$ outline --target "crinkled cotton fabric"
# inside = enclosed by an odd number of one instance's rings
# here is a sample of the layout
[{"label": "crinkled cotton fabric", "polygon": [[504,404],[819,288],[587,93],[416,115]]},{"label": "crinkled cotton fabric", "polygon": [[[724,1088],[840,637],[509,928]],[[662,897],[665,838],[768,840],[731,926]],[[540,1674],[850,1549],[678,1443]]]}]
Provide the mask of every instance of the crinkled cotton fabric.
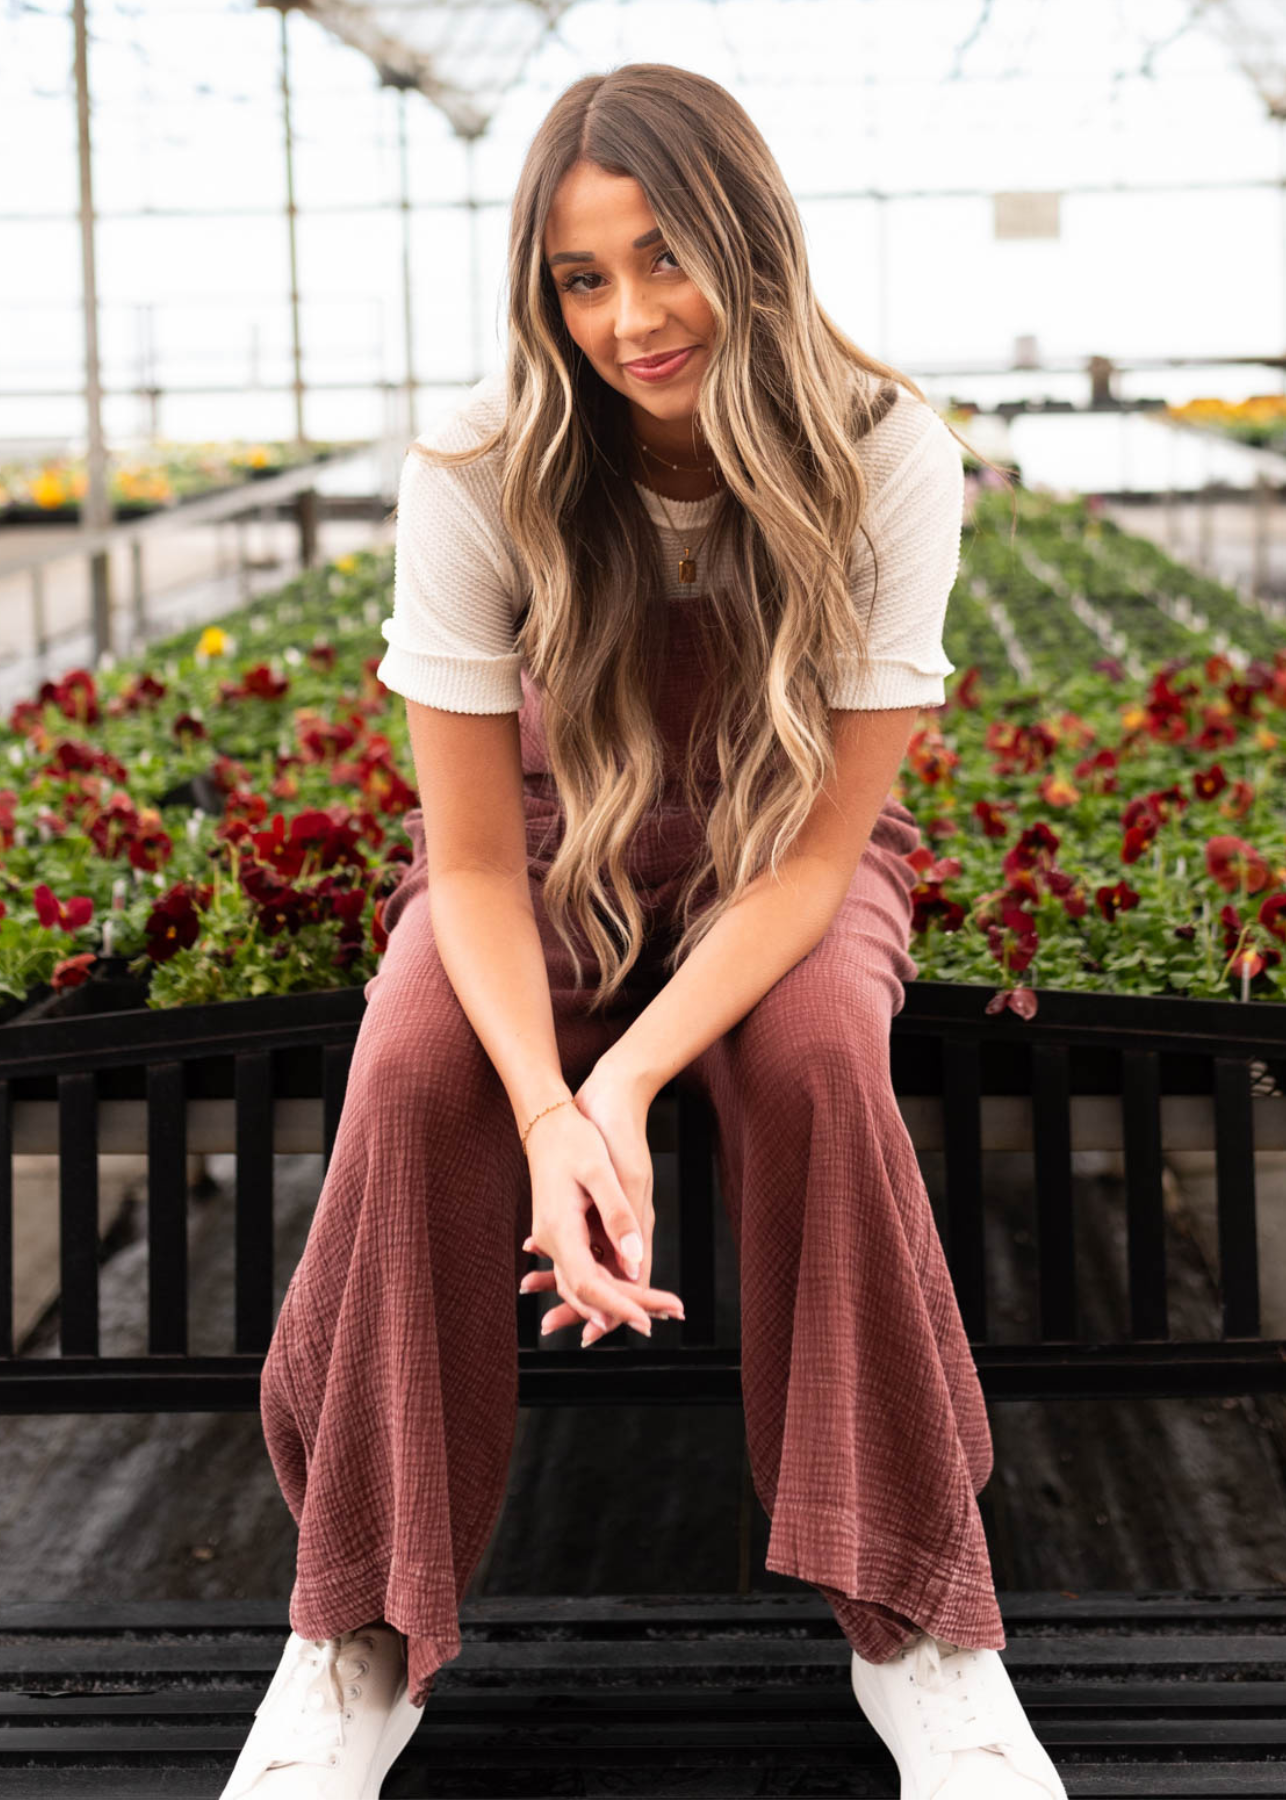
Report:
[{"label": "crinkled cotton fabric", "polygon": [[[822,940],[676,1078],[708,1096],[717,1122],[720,1187],[739,1261],[743,1403],[753,1484],[771,1523],[765,1566],[818,1587],[858,1655],[884,1662],[921,1628],[959,1645],[1005,1647],[978,1499],[993,1466],[985,1403],[921,1172],[890,1083],[889,1032],[917,966],[908,951],[914,874],[905,859],[921,840],[910,811],[888,797],[846,895]],[[284,1297],[261,1377],[261,1420],[275,1475],[300,1532],[289,1622],[302,1636],[322,1639],[382,1617],[407,1635],[411,1697],[423,1706],[439,1667],[460,1654],[459,1605],[502,1511],[517,1411],[517,1283],[533,1261],[520,1247],[532,1224],[529,1174],[508,1096],[448,979],[433,938],[421,809],[405,816],[415,855],[384,908],[389,943],[367,995],[339,1126],[305,1249]],[[561,830],[561,807],[547,759],[539,690],[522,671],[521,731],[531,894],[546,958],[563,1075],[574,1090],[656,991],[683,881],[705,829],[682,802],[676,773],[704,682],[714,678],[699,599],[673,608],[656,721],[675,777],[633,844],[630,871],[648,911],[648,945],[608,1014],[588,1014],[598,963],[576,928],[587,983],[580,992],[542,904],[542,884]]]}]

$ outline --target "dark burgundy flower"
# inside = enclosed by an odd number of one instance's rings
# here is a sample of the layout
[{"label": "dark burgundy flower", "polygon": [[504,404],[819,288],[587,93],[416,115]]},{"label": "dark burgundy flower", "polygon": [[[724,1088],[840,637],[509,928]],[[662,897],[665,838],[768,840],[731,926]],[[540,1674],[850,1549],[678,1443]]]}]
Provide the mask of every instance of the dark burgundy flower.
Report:
[{"label": "dark burgundy flower", "polygon": [[1207,800],[1216,798],[1227,785],[1227,779],[1219,763],[1215,762],[1204,769],[1195,771],[1192,777],[1192,784],[1194,792],[1199,799]]},{"label": "dark burgundy flower", "polygon": [[1095,901],[1102,916],[1111,923],[1120,912],[1131,910],[1139,905],[1141,896],[1122,880],[1113,885],[1101,885],[1095,891]]},{"label": "dark burgundy flower", "polygon": [[114,782],[125,784],[130,773],[118,759],[83,742],[69,739],[60,739],[44,768],[44,772],[58,778],[69,779],[80,772],[98,771]]},{"label": "dark burgundy flower", "polygon": [[94,901],[88,896],[75,896],[61,903],[46,883],[39,883],[33,889],[33,900],[40,925],[48,929],[59,929],[69,932],[79,929],[93,917]]},{"label": "dark burgundy flower", "polygon": [[1286,939],[1286,889],[1271,895],[1263,901],[1258,914],[1259,923],[1275,936]]},{"label": "dark burgundy flower", "polygon": [[43,683],[39,693],[42,702],[52,702],[68,717],[85,724],[99,723],[100,717],[95,683],[92,673],[83,667],[69,670],[57,683]]},{"label": "dark burgundy flower", "polygon": [[98,807],[84,827],[100,858],[115,859],[130,839],[135,829],[138,815],[134,802],[123,788],[115,788],[111,793],[106,804]]},{"label": "dark burgundy flower", "polygon": [[1219,809],[1221,815],[1230,818],[1240,818],[1245,816],[1254,804],[1255,792],[1251,784],[1239,778],[1232,783],[1230,791],[1221,803]]},{"label": "dark burgundy flower", "polygon": [[90,967],[97,959],[97,951],[87,951],[62,960],[55,965],[50,978],[51,987],[56,993],[80,985],[88,979]]},{"label": "dark burgundy flower", "polygon": [[973,812],[981,825],[984,837],[999,838],[1007,835],[1008,827],[1002,815],[1005,810],[1015,810],[1015,802],[1000,802],[996,803],[980,798],[974,805]]},{"label": "dark burgundy flower", "polygon": [[181,949],[190,947],[199,936],[201,925],[193,894],[187,882],[178,882],[155,901],[144,926],[147,953],[154,962],[161,963],[169,960]]},{"label": "dark burgundy flower", "polygon": [[1013,1010],[1020,1018],[1029,1019],[1034,1016],[1037,1010],[1037,995],[1033,989],[1020,987],[999,991],[989,999],[984,1009],[986,1014],[995,1014],[1004,1010]]},{"label": "dark burgundy flower", "polygon": [[128,859],[131,865],[146,872],[155,872],[171,859],[173,852],[173,840],[167,831],[150,821],[160,816],[151,809],[146,809],[146,813],[140,816],[140,825],[130,842],[128,850]]},{"label": "dark burgundy flower", "polygon": [[269,699],[278,699],[287,692],[290,684],[287,678],[274,674],[269,665],[262,662],[253,666],[242,675],[242,690],[248,696]]},{"label": "dark burgundy flower", "polygon": [[1122,863],[1132,864],[1145,855],[1157,837],[1157,824],[1154,818],[1146,817],[1126,832],[1120,854]]},{"label": "dark burgundy flower", "polygon": [[308,897],[297,889],[287,886],[271,901],[258,910],[258,927],[269,937],[274,937],[286,930],[292,935],[298,935],[308,910]]},{"label": "dark burgundy flower", "polygon": [[1225,892],[1245,891],[1248,895],[1260,892],[1270,884],[1272,878],[1270,869],[1253,845],[1234,835],[1217,835],[1208,839],[1205,846],[1205,860],[1208,873]]}]

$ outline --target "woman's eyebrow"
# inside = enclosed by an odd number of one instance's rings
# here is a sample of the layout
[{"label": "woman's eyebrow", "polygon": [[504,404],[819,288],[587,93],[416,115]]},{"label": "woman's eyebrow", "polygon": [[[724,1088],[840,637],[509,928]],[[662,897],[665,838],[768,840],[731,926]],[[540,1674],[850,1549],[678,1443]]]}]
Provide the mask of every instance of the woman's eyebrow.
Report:
[{"label": "woman's eyebrow", "polygon": [[[559,264],[571,262],[591,261],[596,260],[592,252],[560,252],[548,257],[548,266],[552,267]],[[660,240],[663,234],[658,226],[633,241],[631,248],[637,250],[644,248],[653,243]]]}]

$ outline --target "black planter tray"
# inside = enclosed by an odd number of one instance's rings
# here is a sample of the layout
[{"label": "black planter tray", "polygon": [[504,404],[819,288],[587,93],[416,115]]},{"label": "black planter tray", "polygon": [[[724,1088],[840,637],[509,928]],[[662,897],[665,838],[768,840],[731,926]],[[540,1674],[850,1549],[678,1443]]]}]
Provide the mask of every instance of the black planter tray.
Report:
[{"label": "black planter tray", "polygon": [[[1286,1093],[1286,1004],[1039,989],[1037,1015],[1025,1020],[1008,1010],[987,1016],[985,1009],[996,988],[981,984],[914,981],[906,986],[904,1005],[893,1021],[890,1050],[894,1088],[901,1095],[943,1093],[945,1063],[955,1048],[976,1057],[979,1088],[989,1095],[1030,1095],[1034,1053],[1055,1053],[1066,1058],[1068,1090],[1074,1094],[1115,1095],[1124,1091],[1126,1057],[1156,1056],[1161,1093],[1207,1095],[1214,1091],[1216,1058],[1258,1063],[1263,1070],[1261,1091]],[[52,1097],[59,1071],[98,1069],[103,1097],[142,1097],[147,1063],[165,1057],[184,1061],[189,1097],[227,1097],[233,1093],[235,1058],[259,1048],[272,1052],[279,1096],[318,1094],[324,1045],[352,1041],[365,1008],[364,985],[161,1009],[146,1006],[141,983],[123,973],[123,958],[99,978],[31,1005],[0,1028],[0,1078],[11,1081],[16,1098]]]}]

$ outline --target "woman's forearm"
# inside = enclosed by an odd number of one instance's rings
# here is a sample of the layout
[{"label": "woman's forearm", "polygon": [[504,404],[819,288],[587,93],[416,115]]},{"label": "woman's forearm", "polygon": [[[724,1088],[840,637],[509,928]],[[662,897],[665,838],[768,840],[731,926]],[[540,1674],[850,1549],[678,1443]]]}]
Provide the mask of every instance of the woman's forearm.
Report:
[{"label": "woman's forearm", "polygon": [[439,955],[459,1002],[502,1080],[520,1132],[538,1111],[571,1093],[561,1071],[545,955],[526,883],[483,870],[460,869],[435,877],[430,889],[430,912]]}]

